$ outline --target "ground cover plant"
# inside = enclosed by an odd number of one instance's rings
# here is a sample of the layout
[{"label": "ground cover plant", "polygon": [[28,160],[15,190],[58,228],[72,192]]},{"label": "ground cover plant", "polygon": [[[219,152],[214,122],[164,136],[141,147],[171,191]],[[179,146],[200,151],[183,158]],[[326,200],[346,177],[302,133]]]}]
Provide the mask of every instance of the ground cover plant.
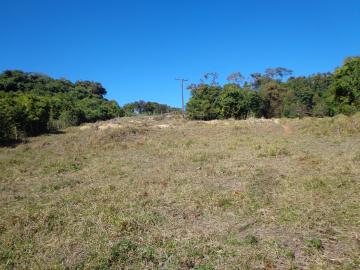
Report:
[{"label": "ground cover plant", "polygon": [[250,269],[359,269],[360,239],[360,114],[349,116],[339,115],[332,118],[220,120],[206,121],[189,121],[177,116],[127,117],[67,128],[60,133],[29,138],[28,142],[0,149],[0,268],[5,269]]}]

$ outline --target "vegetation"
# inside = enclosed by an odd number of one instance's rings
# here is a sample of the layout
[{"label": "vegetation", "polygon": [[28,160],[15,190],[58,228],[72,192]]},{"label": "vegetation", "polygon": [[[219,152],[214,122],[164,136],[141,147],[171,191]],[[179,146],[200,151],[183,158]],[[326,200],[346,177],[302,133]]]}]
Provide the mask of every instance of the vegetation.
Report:
[{"label": "vegetation", "polygon": [[148,102],[142,100],[138,101],[126,104],[124,106],[125,115],[130,116],[139,115],[147,115],[162,114],[174,112],[179,112],[179,110],[180,109],[171,107],[165,104],[161,104],[156,102]]},{"label": "vegetation", "polygon": [[229,83],[221,86],[217,83],[218,73],[206,73],[199,84],[193,84],[189,87],[192,96],[187,105],[187,114],[190,119],[204,120],[233,118],[238,119],[244,119],[250,116],[270,118],[275,117],[286,117],[293,118],[297,117],[314,116],[318,117],[333,116],[340,113],[350,115],[360,110],[360,57],[350,57],[345,60],[344,64],[333,73],[316,74],[308,77],[293,77],[291,70],[282,67],[266,69],[265,73],[252,73],[250,81],[246,81],[239,71],[227,77]]},{"label": "vegetation", "polygon": [[166,117],[149,116],[127,117],[66,128],[61,134],[31,137],[26,144],[0,148],[0,269],[287,269],[359,269],[360,173],[360,126],[360,113],[350,116],[338,115],[334,117],[294,119],[264,119],[197,121],[189,121],[178,116]]},{"label": "vegetation", "polygon": [[[251,82],[246,82],[239,71],[230,75],[228,84],[221,86],[217,83],[218,73],[206,73],[200,84],[191,86],[192,96],[187,107],[188,118],[213,121],[190,121],[174,113],[168,117],[144,116],[174,110],[166,105],[141,101],[128,104],[122,109],[113,101],[105,100],[106,90],[98,83],[85,81],[73,83],[63,79],[56,80],[43,75],[8,70],[0,75],[0,140],[18,139],[28,135],[40,135],[14,147],[0,147],[0,269],[296,269],[359,269],[360,171],[360,135],[359,78],[360,58],[350,58],[332,74],[319,74],[308,77],[291,77],[291,71],[284,68],[266,69],[265,74],[253,73]],[[126,114],[141,114],[135,118],[125,117],[101,121]],[[51,136],[40,134],[61,128],[59,134]],[[93,122],[77,127],[72,127],[84,122]],[[283,119],[264,119],[283,116]]]},{"label": "vegetation", "polygon": [[94,122],[98,120],[104,120],[124,115],[124,112],[115,101],[109,101],[104,98],[106,91],[100,83],[87,81],[78,81],[74,83],[64,79],[54,79],[42,74],[32,73],[27,73],[15,70],[13,71],[8,70],[0,74],[0,142],[21,139],[31,135],[37,135],[46,132],[52,131],[69,126],[78,125],[84,122]]},{"label": "vegetation", "polygon": [[[360,110],[360,57],[351,57],[346,59],[343,66],[337,69],[333,73],[318,74],[307,77],[291,77],[292,71],[288,69],[279,67],[266,69],[264,74],[258,73],[252,73],[250,81],[246,81],[239,71],[228,76],[229,83],[221,86],[216,82],[219,76],[216,72],[206,73],[199,84],[193,84],[189,87],[192,95],[187,105],[187,115],[190,119],[201,120],[224,119],[230,118],[243,119],[250,117],[263,117],[267,118],[278,117],[297,117],[314,116],[318,117],[333,116],[340,113],[350,115]],[[106,90],[100,83],[88,81],[78,81],[73,83],[65,79],[54,79],[42,74],[30,73],[14,70],[8,70],[0,74],[0,142],[16,140],[70,126],[78,125],[85,122],[93,122],[126,115],[130,116],[142,114],[148,115],[178,112],[179,109],[154,102],[139,101],[127,104],[122,109],[116,102],[105,99]]]}]

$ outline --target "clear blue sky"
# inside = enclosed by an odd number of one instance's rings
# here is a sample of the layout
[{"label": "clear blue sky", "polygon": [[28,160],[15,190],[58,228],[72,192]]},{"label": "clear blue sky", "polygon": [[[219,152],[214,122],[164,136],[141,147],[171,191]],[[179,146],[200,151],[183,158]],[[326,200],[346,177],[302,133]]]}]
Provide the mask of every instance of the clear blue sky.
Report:
[{"label": "clear blue sky", "polygon": [[245,1],[237,0],[208,1],[202,0],[121,0],[117,1],[65,0],[0,0],[0,70],[15,69],[45,73],[56,78],[63,77],[73,80],[92,80],[101,82],[108,90],[108,98],[115,99],[121,104],[141,99],[161,102],[177,106],[181,105],[179,85],[173,78],[181,76],[197,83],[204,72],[217,71],[223,81],[230,72],[239,71],[247,76],[253,72],[262,71],[267,67],[283,66],[294,70],[296,75],[304,75],[320,72],[332,71],[335,67],[340,65],[345,57],[360,54],[360,0],[249,0]]}]

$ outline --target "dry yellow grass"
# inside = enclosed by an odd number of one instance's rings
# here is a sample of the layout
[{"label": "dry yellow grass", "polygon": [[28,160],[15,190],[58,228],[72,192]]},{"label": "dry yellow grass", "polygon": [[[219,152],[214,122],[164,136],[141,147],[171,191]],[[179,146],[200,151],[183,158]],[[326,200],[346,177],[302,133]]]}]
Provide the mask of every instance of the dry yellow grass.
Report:
[{"label": "dry yellow grass", "polygon": [[63,134],[42,136],[30,139],[28,143],[9,148],[0,148],[0,267],[6,269],[315,269],[360,269],[360,115],[349,118],[342,116],[331,119],[273,120],[251,119],[243,121],[230,120],[205,122],[189,121],[174,117],[149,117],[123,118],[64,130]]}]

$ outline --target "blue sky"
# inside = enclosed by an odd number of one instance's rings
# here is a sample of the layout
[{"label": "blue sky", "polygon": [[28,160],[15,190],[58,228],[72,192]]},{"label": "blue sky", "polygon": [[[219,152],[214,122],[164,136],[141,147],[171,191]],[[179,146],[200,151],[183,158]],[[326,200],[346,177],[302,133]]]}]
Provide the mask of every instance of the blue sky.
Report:
[{"label": "blue sky", "polygon": [[174,78],[183,76],[193,82],[198,82],[203,73],[217,71],[223,81],[230,72],[238,71],[247,76],[252,72],[261,71],[268,67],[282,66],[294,70],[296,75],[306,75],[314,73],[331,71],[342,63],[345,56],[360,55],[360,0],[276,0],[270,1],[262,0],[224,0],[220,1],[188,0],[175,1],[165,0],[121,0],[117,1],[73,0],[0,0],[1,13],[0,20],[0,70],[13,69],[45,73],[56,78],[63,77],[73,80],[92,80],[101,82],[108,90],[108,98],[115,99],[121,104],[141,99],[161,102],[176,106],[181,106],[179,84]]}]

